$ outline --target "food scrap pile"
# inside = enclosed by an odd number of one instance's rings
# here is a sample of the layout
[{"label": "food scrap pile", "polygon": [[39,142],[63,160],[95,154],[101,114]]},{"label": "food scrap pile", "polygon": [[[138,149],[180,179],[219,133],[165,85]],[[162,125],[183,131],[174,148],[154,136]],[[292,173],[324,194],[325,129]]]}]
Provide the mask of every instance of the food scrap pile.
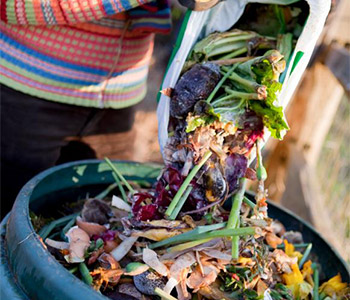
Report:
[{"label": "food scrap pile", "polygon": [[[319,285],[319,269],[317,264],[308,259],[312,244],[304,244],[300,232],[287,232],[280,222],[269,218],[266,200],[267,194],[264,184],[267,174],[262,162],[261,147],[264,131],[268,130],[274,138],[281,139],[288,127],[283,115],[282,107],[278,106],[278,94],[282,86],[279,80],[284,71],[294,45],[300,11],[295,7],[268,6],[256,5],[256,9],[275,14],[282,30],[274,24],[273,30],[279,29],[279,34],[262,33],[241,27],[224,32],[211,34],[194,45],[175,88],[162,91],[171,98],[170,105],[169,138],[164,151],[165,167],[153,187],[146,189],[129,183],[110,160],[106,159],[117,182],[100,195],[86,200],[81,211],[46,225],[39,232],[50,252],[67,268],[96,290],[113,299],[252,299],[340,299],[349,293],[349,286],[338,275]],[[246,180],[259,182],[254,202],[245,197]],[[249,163],[256,156],[255,168],[249,168]]]}]

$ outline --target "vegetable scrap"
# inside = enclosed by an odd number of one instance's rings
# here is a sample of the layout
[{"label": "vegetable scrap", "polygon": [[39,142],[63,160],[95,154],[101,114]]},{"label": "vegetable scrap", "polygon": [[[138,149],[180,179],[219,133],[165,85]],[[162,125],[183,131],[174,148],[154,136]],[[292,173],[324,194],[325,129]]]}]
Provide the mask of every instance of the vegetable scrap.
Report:
[{"label": "vegetable scrap", "polygon": [[[87,199],[80,213],[65,217],[46,226],[39,232],[52,254],[73,273],[94,289],[112,299],[250,299],[341,299],[350,295],[350,285],[343,282],[339,274],[328,280],[320,280],[322,272],[315,256],[311,253],[312,243],[304,243],[301,233],[288,232],[280,222],[268,217],[267,191],[264,186],[267,174],[263,164],[261,147],[264,131],[268,130],[274,138],[281,139],[288,128],[282,109],[278,104],[278,95],[282,86],[280,80],[293,48],[301,13],[297,6],[251,5],[247,6],[250,14],[258,16],[249,29],[249,19],[244,25],[225,32],[211,34],[198,42],[193,48],[184,67],[183,72],[174,89],[166,89],[163,93],[171,98],[170,107],[169,138],[165,150],[165,167],[152,188],[141,188],[130,183],[108,158],[107,162],[117,183],[95,198]],[[258,181],[258,189],[254,201],[245,197],[246,180]],[[261,20],[260,11],[267,13],[274,26],[256,26]],[[247,165],[256,153],[256,166],[252,169]],[[57,235],[64,226],[64,234]]]}]

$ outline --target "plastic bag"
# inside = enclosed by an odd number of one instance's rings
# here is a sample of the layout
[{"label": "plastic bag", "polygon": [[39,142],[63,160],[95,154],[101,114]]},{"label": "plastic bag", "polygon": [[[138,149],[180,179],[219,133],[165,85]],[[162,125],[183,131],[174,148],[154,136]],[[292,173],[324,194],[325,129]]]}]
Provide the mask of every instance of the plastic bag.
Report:
[{"label": "plastic bag", "polygon": [[[165,75],[160,90],[167,88],[173,88],[178,80],[183,66],[192,48],[196,42],[213,32],[217,31],[221,32],[226,31],[232,27],[239,19],[243,13],[245,6],[249,3],[276,4],[287,5],[296,2],[296,0],[262,0],[258,1],[238,0],[225,0],[209,10],[197,12],[188,10],[186,14],[173,52]],[[294,49],[284,78],[281,92],[279,96],[279,103],[285,110],[305,70],[310,59],[317,40],[320,35],[330,8],[331,0],[306,0],[310,8],[308,18],[306,23]],[[167,95],[160,94],[157,111],[158,125],[158,136],[162,155],[168,136],[168,128],[170,99]],[[269,133],[267,129],[264,137],[265,143],[269,137]]]}]

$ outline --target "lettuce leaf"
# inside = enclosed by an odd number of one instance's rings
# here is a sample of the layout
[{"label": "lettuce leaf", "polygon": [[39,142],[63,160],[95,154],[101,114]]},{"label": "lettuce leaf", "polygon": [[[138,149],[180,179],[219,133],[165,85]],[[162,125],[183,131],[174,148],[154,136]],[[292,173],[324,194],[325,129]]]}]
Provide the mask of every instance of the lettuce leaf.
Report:
[{"label": "lettuce leaf", "polygon": [[205,126],[211,124],[216,121],[220,121],[220,114],[214,112],[214,110],[212,106],[204,101],[201,101],[197,102],[194,109],[194,115],[189,114],[186,120],[187,122],[186,132],[188,133],[193,131],[198,127]]},{"label": "lettuce leaf", "polygon": [[263,101],[249,101],[249,108],[263,118],[264,125],[267,127],[271,134],[271,136],[277,139],[283,139],[282,132],[289,129],[284,117],[283,107],[274,105],[278,100],[278,95],[282,87],[282,84],[275,80],[276,76],[273,65],[270,61],[265,59],[266,60],[262,60],[256,64],[251,66],[251,71],[255,74],[257,82],[267,87],[267,98]]},{"label": "lettuce leaf", "polygon": [[264,125],[267,127],[271,134],[271,136],[277,139],[283,139],[282,132],[284,130],[288,130],[289,128],[287,124],[284,119],[283,108],[279,107],[273,105],[269,106],[265,104],[261,101],[250,101],[249,108],[263,118]]}]

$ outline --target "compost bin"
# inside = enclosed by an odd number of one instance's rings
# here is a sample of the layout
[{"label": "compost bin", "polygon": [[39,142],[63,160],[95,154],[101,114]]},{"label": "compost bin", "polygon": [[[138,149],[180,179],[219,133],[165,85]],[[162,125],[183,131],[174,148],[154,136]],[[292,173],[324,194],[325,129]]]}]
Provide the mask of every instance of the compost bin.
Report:
[{"label": "compost bin", "polygon": [[[59,206],[64,202],[83,199],[87,194],[91,197],[98,194],[114,181],[112,173],[106,163],[96,160],[88,160],[69,163],[54,167],[43,172],[32,179],[23,187],[18,196],[11,212],[1,223],[1,299],[54,299],[83,299],[87,300],[109,299],[95,291],[65,269],[44,247],[39,235],[35,234],[29,215],[29,209],[37,213],[46,215],[55,214]],[[287,230],[294,230],[302,232],[305,242],[312,242],[313,246],[311,255],[322,267],[320,279],[330,278],[339,272],[345,282],[350,282],[350,273],[347,265],[332,246],[327,243],[312,227],[292,213],[270,202],[269,209],[269,216],[282,221]],[[117,167],[127,179],[150,184],[155,181],[162,167],[161,165],[149,164],[143,164],[132,162],[115,162]],[[253,195],[246,195],[253,200]]]}]

